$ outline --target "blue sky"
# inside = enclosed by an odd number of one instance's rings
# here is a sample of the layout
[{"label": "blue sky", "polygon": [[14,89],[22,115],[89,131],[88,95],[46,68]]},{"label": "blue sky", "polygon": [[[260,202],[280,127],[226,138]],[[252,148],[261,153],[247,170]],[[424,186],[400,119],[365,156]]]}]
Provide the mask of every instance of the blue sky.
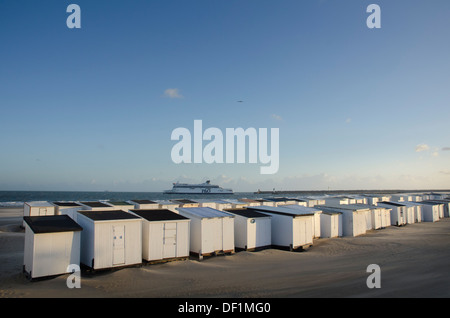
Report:
[{"label": "blue sky", "polygon": [[[0,8],[0,190],[62,190],[159,191],[170,188],[173,181],[201,182],[207,179],[238,191],[276,188],[289,190],[450,188],[450,42],[450,3],[446,1],[330,1],[269,0],[210,1],[33,1],[1,0]],[[170,139],[171,132],[179,126],[193,130],[194,119],[202,119],[204,128],[280,128],[280,169],[275,175],[260,175],[260,164],[173,164],[170,154],[175,142]],[[381,6],[381,29],[368,29],[366,8],[372,2]],[[81,29],[68,29],[66,8],[73,2],[81,7]]]}]

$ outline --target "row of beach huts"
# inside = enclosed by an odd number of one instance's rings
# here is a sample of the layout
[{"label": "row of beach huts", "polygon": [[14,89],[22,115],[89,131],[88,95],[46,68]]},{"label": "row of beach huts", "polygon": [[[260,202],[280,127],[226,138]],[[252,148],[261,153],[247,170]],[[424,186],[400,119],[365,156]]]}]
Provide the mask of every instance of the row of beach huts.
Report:
[{"label": "row of beach huts", "polygon": [[279,197],[260,199],[225,199],[221,200],[197,199],[180,199],[163,201],[137,200],[118,202],[106,201],[78,202],[25,202],[23,224],[25,229],[24,262],[23,271],[29,279],[52,276],[68,273],[71,264],[79,265],[93,271],[112,268],[183,259],[195,256],[200,260],[204,257],[222,254],[233,254],[238,250],[257,250],[265,248],[280,248],[292,251],[306,249],[314,244],[314,239],[364,235],[368,230],[377,230],[392,226],[400,226],[420,222],[435,222],[444,217],[449,217],[450,194],[444,193],[420,194],[368,195],[345,195],[289,198]]}]

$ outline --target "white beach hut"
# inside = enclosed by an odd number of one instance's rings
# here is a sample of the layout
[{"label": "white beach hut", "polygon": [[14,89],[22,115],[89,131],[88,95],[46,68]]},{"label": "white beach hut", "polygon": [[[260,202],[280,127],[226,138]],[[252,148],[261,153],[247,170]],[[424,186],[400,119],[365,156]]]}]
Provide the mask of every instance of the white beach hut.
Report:
[{"label": "white beach hut", "polygon": [[114,210],[118,210],[129,211],[130,209],[134,209],[134,204],[124,201],[108,201],[107,204],[111,206]]},{"label": "white beach hut", "polygon": [[349,195],[348,197],[352,198],[356,200],[356,204],[368,204],[368,201],[367,197],[366,197],[362,195]]},{"label": "white beach hut", "polygon": [[234,221],[235,247],[244,250],[255,250],[271,246],[271,216],[259,212],[244,208],[245,209],[226,209],[225,212],[235,215]]},{"label": "white beach hut", "polygon": [[159,203],[155,201],[144,199],[133,199],[135,200],[130,200],[129,202],[134,205],[134,209],[159,209]]},{"label": "white beach hut", "polygon": [[100,211],[78,211],[77,222],[84,228],[81,237],[81,250],[80,263],[94,270],[126,266],[138,264],[142,264],[142,220],[137,216],[121,210],[104,210]]},{"label": "white beach hut", "polygon": [[406,220],[406,224],[412,224],[417,222],[421,222],[418,219],[418,211],[419,206],[416,202],[412,201],[400,201],[402,202],[397,202],[405,206],[405,212]]},{"label": "white beach hut", "polygon": [[391,225],[390,214],[390,208],[385,207],[371,204],[356,204],[355,207],[367,208],[370,210],[370,214],[369,214],[371,219],[370,222],[367,219],[368,215],[366,215],[366,223],[368,226],[367,230],[372,229],[380,229],[385,228]]},{"label": "white beach hut", "polygon": [[330,211],[321,211],[320,217],[321,227],[321,238],[330,238],[341,237],[343,234],[343,229],[342,212],[334,211],[336,212]]},{"label": "white beach hut", "polygon": [[288,199],[294,202],[291,204],[295,204],[303,206],[308,207],[308,200],[302,199],[295,197],[294,198],[290,198]]},{"label": "white beach hut", "polygon": [[323,195],[325,196],[304,196],[298,197],[301,199],[307,201],[307,206],[309,207],[313,207],[317,205],[325,205],[326,203],[326,199],[330,196]]},{"label": "white beach hut", "polygon": [[198,206],[201,207],[207,207],[211,208],[216,209],[216,205],[217,205],[215,201],[208,199],[195,199],[191,200],[199,204]]},{"label": "white beach hut", "polygon": [[[289,205],[298,204],[299,200],[287,198],[285,197],[275,197],[271,198],[267,198],[268,200],[273,201],[276,203],[275,206],[285,205]],[[305,202],[305,206],[306,206],[306,202]],[[300,202],[304,202],[304,201],[302,201]]]},{"label": "white beach hut", "polygon": [[445,214],[449,212],[447,211],[446,213],[445,205],[447,205],[446,203],[444,204],[445,203],[441,200],[437,199],[432,199],[434,200],[427,200],[422,203],[428,204],[426,203],[433,204],[434,204],[438,206],[439,216],[439,218],[444,218]]},{"label": "white beach hut", "polygon": [[399,202],[408,201],[412,201],[412,196],[408,194],[392,194],[391,197],[391,201]]},{"label": "white beach hut", "polygon": [[245,203],[247,207],[248,206],[260,206],[261,204],[261,202],[257,201],[257,200],[245,198],[242,198],[238,200],[241,201]]},{"label": "white beach hut", "polygon": [[[377,224],[373,224],[379,220],[373,215],[373,211],[370,206],[362,204],[352,204],[348,203],[350,204],[343,204],[339,205],[335,204],[327,204],[324,206],[330,207],[334,207],[351,211],[358,211],[359,214],[363,214],[364,216],[365,230],[369,230],[374,229]],[[381,226],[381,219],[380,218],[379,222]]]},{"label": "white beach hut", "polygon": [[433,203],[428,201],[428,200],[426,201],[422,201],[422,218],[424,222],[435,222],[439,220],[440,219],[439,214],[440,213],[439,208],[439,204]]},{"label": "white beach hut", "polygon": [[379,196],[372,194],[364,194],[365,198],[366,196],[367,204],[372,205],[377,205],[375,204],[379,201],[381,201]]},{"label": "white beach hut", "polygon": [[189,257],[190,225],[190,219],[166,209],[156,209],[146,210],[139,209],[129,211],[142,218],[142,258],[147,261],[157,261],[171,259],[183,259]]},{"label": "white beach hut", "polygon": [[81,209],[82,210],[88,210],[92,211],[105,210],[114,210],[114,207],[105,203],[98,201],[85,201],[81,202],[77,202],[82,206]]},{"label": "white beach hut", "polygon": [[[49,202],[45,201],[32,201],[30,202],[24,202],[23,215],[24,217],[29,216],[40,216],[51,215],[55,215],[55,206]],[[25,221],[23,221],[23,226],[25,226]]]},{"label": "white beach hut", "polygon": [[372,220],[371,225],[372,223],[372,229],[380,229],[385,227],[383,223],[383,219],[384,215],[383,214],[385,209],[386,208],[373,205],[369,205],[371,212],[371,216]]},{"label": "white beach hut", "polygon": [[[341,199],[346,201],[347,202],[343,204],[357,204],[357,202],[356,198],[354,198],[350,196],[343,195],[342,197],[341,195]],[[325,203],[328,204],[328,203],[329,202]]]},{"label": "white beach hut", "polygon": [[[380,206],[381,210],[381,227],[384,228],[391,226],[391,209],[390,207],[386,207]],[[378,204],[377,205],[378,207]]]},{"label": "white beach hut", "polygon": [[320,209],[324,212],[342,212],[342,236],[357,236],[365,234],[367,230],[366,215],[367,214],[366,209],[352,208],[345,208],[334,206],[320,206],[316,206],[316,208]]},{"label": "white beach hut", "polygon": [[399,202],[386,201],[382,201],[377,203],[377,206],[379,206],[391,209],[390,214],[391,225],[397,226],[401,226],[406,224],[406,206],[402,204]]},{"label": "white beach hut", "polygon": [[178,206],[184,208],[200,207],[200,203],[196,202],[192,200],[186,199],[176,199],[172,200],[169,200],[180,205]]},{"label": "white beach hut", "polygon": [[[350,204],[350,200],[347,198],[340,196],[329,196],[324,199],[325,203],[324,205],[329,205],[333,206],[340,205],[346,205]],[[353,203],[355,203],[354,201]]]},{"label": "white beach hut", "polygon": [[260,202],[260,205],[263,206],[269,206],[274,207],[276,206],[276,202],[264,199],[260,198],[262,199],[254,199],[259,202]]},{"label": "white beach hut", "polygon": [[55,206],[49,202],[45,201],[33,201],[31,202],[25,202],[24,205],[24,211],[23,216],[40,216],[51,215],[55,215]]},{"label": "white beach hut", "polygon": [[450,200],[442,199],[441,200],[435,199],[437,200],[432,200],[429,202],[435,202],[443,205],[443,217],[449,217],[450,215],[450,210],[449,212],[450,206]]},{"label": "white beach hut", "polygon": [[317,199],[301,196],[299,197],[297,197],[297,199],[302,201],[306,203],[305,207],[306,206],[308,207],[312,207],[319,204],[318,203],[319,201]]},{"label": "white beach hut", "polygon": [[417,194],[418,193],[414,194],[411,194],[412,198],[412,201],[415,202],[419,202],[423,200],[423,196],[421,194]]},{"label": "white beach hut", "polygon": [[215,200],[216,205],[215,209],[222,211],[224,211],[226,209],[232,209],[232,203],[222,200]]},{"label": "white beach hut", "polygon": [[321,215],[322,211],[321,210],[314,207],[308,207],[301,205],[292,204],[288,204],[286,205],[282,205],[278,207],[282,207],[290,209],[293,209],[299,213],[310,214],[314,214],[313,222],[312,227],[313,225],[313,232],[314,238],[320,238],[321,236]]},{"label": "white beach hut", "polygon": [[235,249],[234,234],[234,215],[216,209],[199,207],[185,208],[177,208],[180,215],[183,215],[191,220],[190,227],[190,252],[195,255],[201,260],[205,256],[209,256],[220,253],[234,253]]},{"label": "white beach hut", "polygon": [[277,202],[277,206],[294,205],[296,205],[306,207],[308,206],[307,202],[304,200],[293,198],[286,198],[284,199],[286,200],[282,201],[281,200]]},{"label": "white beach hut", "polygon": [[314,231],[313,232],[314,213],[307,214],[291,209],[283,207],[276,207],[260,206],[258,207],[248,207],[248,209],[267,214],[271,216],[271,236],[272,246],[278,247],[284,249],[294,250],[307,248],[313,245]]},{"label": "white beach hut", "polygon": [[413,202],[402,202],[402,204],[409,205],[414,207],[414,215],[415,223],[422,222],[423,222],[423,212],[422,214],[423,204],[422,205],[421,201],[417,202]]},{"label": "white beach hut", "polygon": [[236,199],[224,199],[224,201],[231,203],[232,208],[235,209],[243,208],[247,207],[247,203],[242,201],[240,201]]},{"label": "white beach hut", "polygon": [[159,200],[155,201],[159,204],[159,209],[166,209],[173,212],[178,213],[178,211],[176,210],[180,205],[177,203],[173,202],[169,200]]},{"label": "white beach hut", "polygon": [[403,203],[405,207],[406,217],[406,224],[411,224],[415,223],[415,207],[410,205],[411,204],[405,204],[408,202],[413,202],[411,201],[405,201],[401,202]]},{"label": "white beach hut", "polygon": [[366,205],[356,204],[357,203],[353,204],[348,204],[348,206],[359,210],[364,212],[365,216],[366,224],[366,231],[369,230],[374,229],[374,225],[375,226],[373,223],[374,219],[373,216],[373,212],[371,208],[370,210],[370,207]]},{"label": "white beach hut", "polygon": [[58,275],[70,272],[68,266],[72,264],[80,265],[80,232],[83,228],[67,215],[54,215],[52,216],[24,216],[25,228],[24,253],[24,262],[23,271],[30,279]]},{"label": "white beach hut", "polygon": [[377,194],[378,198],[378,202],[387,201],[391,201],[391,194],[386,194],[387,193],[383,194]]},{"label": "white beach hut", "polygon": [[53,203],[55,207],[55,215],[67,215],[71,217],[72,219],[76,221],[77,213],[77,211],[82,209],[83,207],[79,204],[75,202],[66,202],[56,201],[58,202],[53,202]]},{"label": "white beach hut", "polygon": [[440,200],[446,197],[447,195],[446,193],[432,192],[429,195],[429,200]]}]

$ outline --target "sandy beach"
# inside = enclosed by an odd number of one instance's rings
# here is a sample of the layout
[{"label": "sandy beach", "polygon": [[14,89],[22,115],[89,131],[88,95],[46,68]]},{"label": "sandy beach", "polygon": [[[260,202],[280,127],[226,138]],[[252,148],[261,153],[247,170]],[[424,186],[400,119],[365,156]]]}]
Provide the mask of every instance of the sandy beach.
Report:
[{"label": "sandy beach", "polygon": [[[0,208],[0,298],[31,297],[49,298],[98,297],[173,297],[192,298],[204,297],[219,298],[286,298],[311,297],[450,297],[450,277],[448,268],[450,264],[450,219],[446,218],[434,223],[418,223],[400,227],[390,227],[379,230],[373,230],[362,236],[315,240],[312,248],[303,252],[293,252],[271,249],[254,252],[241,251],[231,255],[209,257],[200,262],[194,258],[187,260],[104,271],[93,274],[82,272],[80,289],[69,289],[66,285],[67,274],[53,278],[31,282],[26,279],[22,272],[24,240],[24,234],[20,227],[23,212],[21,208]],[[381,269],[381,289],[369,289],[365,282],[369,275],[366,271],[368,264],[378,264]]]}]

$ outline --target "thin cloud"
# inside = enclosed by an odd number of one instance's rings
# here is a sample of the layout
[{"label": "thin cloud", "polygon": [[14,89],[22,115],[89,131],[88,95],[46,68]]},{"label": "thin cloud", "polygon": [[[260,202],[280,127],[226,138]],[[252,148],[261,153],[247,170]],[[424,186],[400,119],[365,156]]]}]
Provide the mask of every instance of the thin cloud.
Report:
[{"label": "thin cloud", "polygon": [[184,97],[180,94],[178,89],[176,88],[169,88],[164,91],[164,96],[171,98],[182,98]]},{"label": "thin cloud", "polygon": [[352,119],[351,118],[348,118],[344,121],[348,124],[349,123],[351,123]]},{"label": "thin cloud", "polygon": [[450,147],[444,147],[443,146],[442,151],[450,151]]},{"label": "thin cloud", "polygon": [[429,146],[426,144],[420,144],[416,146],[415,149],[416,152],[420,152],[424,151],[429,150]]}]

